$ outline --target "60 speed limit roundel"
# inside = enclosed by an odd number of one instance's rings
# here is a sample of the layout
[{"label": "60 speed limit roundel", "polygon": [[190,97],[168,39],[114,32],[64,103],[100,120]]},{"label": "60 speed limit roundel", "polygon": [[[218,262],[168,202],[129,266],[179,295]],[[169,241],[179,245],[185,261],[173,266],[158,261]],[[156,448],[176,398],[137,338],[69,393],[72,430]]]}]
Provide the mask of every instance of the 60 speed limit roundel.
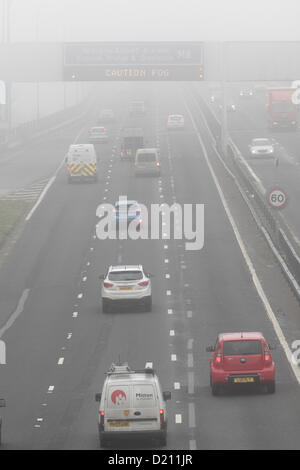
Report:
[{"label": "60 speed limit roundel", "polygon": [[286,205],[287,201],[287,196],[285,192],[282,189],[278,188],[272,188],[268,193],[267,198],[269,205],[273,208],[280,209],[284,207]]}]

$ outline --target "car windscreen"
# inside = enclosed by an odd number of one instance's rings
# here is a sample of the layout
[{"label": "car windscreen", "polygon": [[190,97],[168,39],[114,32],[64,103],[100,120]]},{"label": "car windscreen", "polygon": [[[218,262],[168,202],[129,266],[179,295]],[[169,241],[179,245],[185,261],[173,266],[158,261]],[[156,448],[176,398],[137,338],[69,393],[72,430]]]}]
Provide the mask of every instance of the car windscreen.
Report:
[{"label": "car windscreen", "polygon": [[237,340],[233,341],[225,341],[223,344],[223,356],[242,355],[258,355],[262,353],[262,346],[261,341],[257,340]]},{"label": "car windscreen", "polygon": [[154,153],[142,153],[138,155],[137,160],[139,162],[155,162],[156,160],[156,154]]},{"label": "car windscreen", "polygon": [[121,281],[125,281],[138,280],[143,279],[143,275],[141,271],[136,270],[134,271],[114,271],[110,273],[109,272],[108,279],[111,281],[117,281],[115,282]]}]

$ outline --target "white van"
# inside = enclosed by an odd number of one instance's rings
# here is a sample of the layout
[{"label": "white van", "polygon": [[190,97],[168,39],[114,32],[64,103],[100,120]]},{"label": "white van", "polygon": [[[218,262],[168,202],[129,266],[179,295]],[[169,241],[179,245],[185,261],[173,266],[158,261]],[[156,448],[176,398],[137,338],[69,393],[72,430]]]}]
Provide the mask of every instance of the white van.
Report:
[{"label": "white van", "polygon": [[155,176],[160,176],[161,173],[159,157],[159,152],[157,148],[142,148],[137,150],[135,158],[135,175],[152,174],[157,175]]},{"label": "white van", "polygon": [[69,148],[65,161],[66,161],[68,176],[68,182],[71,182],[75,180],[90,180],[97,181],[97,158],[94,146],[93,144],[79,144],[75,145],[71,145]]},{"label": "white van", "polygon": [[129,438],[138,437],[152,438],[159,441],[160,445],[166,445],[167,435],[167,417],[166,400],[171,399],[171,392],[162,392],[158,378],[153,368],[152,363],[147,363],[144,369],[140,371],[132,371],[126,362],[125,364],[119,365],[112,364],[108,372],[103,386],[102,393],[97,393],[95,397],[96,401],[100,402],[98,418],[98,423],[100,444],[103,448],[111,439],[125,437]]}]

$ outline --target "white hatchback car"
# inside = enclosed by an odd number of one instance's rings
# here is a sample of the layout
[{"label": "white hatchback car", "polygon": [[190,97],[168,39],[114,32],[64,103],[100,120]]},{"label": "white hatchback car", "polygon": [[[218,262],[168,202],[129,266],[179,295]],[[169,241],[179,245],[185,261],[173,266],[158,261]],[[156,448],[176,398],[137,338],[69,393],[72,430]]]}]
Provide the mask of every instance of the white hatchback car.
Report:
[{"label": "white hatchback car", "polygon": [[142,265],[123,265],[121,266],[110,266],[106,274],[99,276],[99,279],[103,280],[101,296],[102,298],[102,309],[104,313],[109,311],[112,306],[117,304],[121,305],[140,304],[143,306],[145,311],[152,311],[152,297],[151,282],[150,278],[152,275],[144,272]]},{"label": "white hatchback car", "polygon": [[168,118],[167,124],[167,128],[168,130],[177,129],[184,129],[184,117],[181,115],[169,115]]}]

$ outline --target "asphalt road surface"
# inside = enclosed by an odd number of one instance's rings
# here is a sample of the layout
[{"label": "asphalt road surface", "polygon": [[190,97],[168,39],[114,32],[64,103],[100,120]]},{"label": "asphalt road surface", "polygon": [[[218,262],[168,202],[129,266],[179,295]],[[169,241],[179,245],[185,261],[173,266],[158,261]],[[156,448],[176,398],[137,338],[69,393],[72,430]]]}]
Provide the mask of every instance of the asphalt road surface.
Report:
[{"label": "asphalt road surface", "polygon": [[[101,389],[105,373],[112,362],[121,358],[135,368],[142,368],[147,361],[153,361],[164,390],[172,391],[172,399],[168,403],[168,449],[251,449],[300,448],[299,431],[300,396],[298,383],[256,288],[207,163],[207,157],[213,166],[238,229],[264,290],[288,343],[300,338],[299,306],[293,297],[277,265],[255,227],[243,202],[206,143],[203,129],[198,129],[197,112],[190,97],[185,97],[179,84],[127,84],[118,94],[118,84],[113,84],[103,99],[98,97],[89,119],[60,136],[58,144],[54,139],[42,144],[25,149],[22,156],[29,170],[41,156],[46,160],[33,179],[50,177],[62,160],[69,143],[86,141],[88,128],[94,123],[97,109],[112,107],[117,117],[116,123],[108,126],[110,142],[100,146],[99,179],[97,183],[67,184],[65,167],[61,168],[42,201],[26,224],[19,238],[2,263],[0,271],[0,314],[2,339],[7,345],[7,365],[1,367],[1,395],[6,398],[7,407],[3,413],[3,449],[98,449],[97,408],[93,395]],[[205,236],[203,250],[187,252],[184,240],[98,240],[95,235],[96,209],[103,202],[115,203],[121,194],[147,205],[155,203],[205,204]],[[274,395],[249,390],[213,397],[209,385],[209,356],[204,347],[214,343],[219,331],[261,330],[269,342],[278,344],[273,356],[276,362],[277,390]],[[109,264],[141,264],[153,275],[153,311],[148,313],[126,309],[104,314],[101,309],[99,276]],[[162,171],[161,178],[135,177],[132,164],[119,159],[120,131],[124,125],[137,125],[144,128],[149,144],[160,148]],[[167,115],[174,113],[185,114],[185,131],[166,132]],[[144,99],[147,103],[147,115],[137,120],[129,117],[130,99]],[[114,448],[153,449],[154,443],[133,441],[126,444],[117,441]],[[14,186],[14,165],[19,166],[10,159],[10,187]],[[206,150],[199,143],[203,137]]]}]

